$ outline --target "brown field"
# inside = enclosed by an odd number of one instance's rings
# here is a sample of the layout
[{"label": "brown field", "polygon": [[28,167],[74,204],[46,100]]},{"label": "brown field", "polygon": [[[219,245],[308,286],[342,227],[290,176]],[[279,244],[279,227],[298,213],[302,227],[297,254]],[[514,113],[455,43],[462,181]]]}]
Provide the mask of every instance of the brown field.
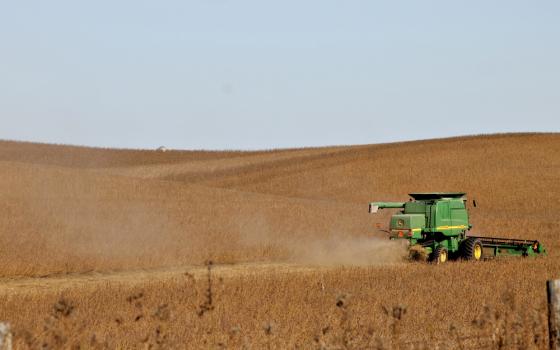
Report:
[{"label": "brown field", "polygon": [[[375,145],[243,152],[173,151],[164,152],[98,149],[0,141],[0,320],[11,323],[15,348],[269,348],[388,349],[547,348],[545,280],[560,277],[560,243],[556,220],[560,211],[560,134],[506,134]],[[464,191],[479,204],[470,210],[474,234],[539,239],[548,248],[548,257],[532,259],[513,258],[478,262],[452,262],[440,266],[404,261],[405,248],[389,241],[375,223],[387,224],[390,213],[367,214],[367,203],[374,200],[407,200],[407,192]]]}]

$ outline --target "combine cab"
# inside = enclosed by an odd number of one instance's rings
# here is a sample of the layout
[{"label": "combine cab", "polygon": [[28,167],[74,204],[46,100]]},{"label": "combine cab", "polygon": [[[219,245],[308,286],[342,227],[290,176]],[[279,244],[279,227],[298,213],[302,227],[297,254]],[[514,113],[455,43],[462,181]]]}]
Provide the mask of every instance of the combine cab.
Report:
[{"label": "combine cab", "polygon": [[410,244],[411,252],[420,252],[427,256],[432,262],[442,263],[451,258],[456,258],[460,257],[471,260],[479,260],[485,257],[506,255],[533,256],[546,254],[544,247],[539,241],[471,236],[466,233],[473,227],[469,222],[468,212],[466,206],[466,193],[412,193],[410,202],[371,202],[369,208],[370,213],[375,213],[380,209],[402,209],[392,216],[390,222],[390,239],[407,239]]}]

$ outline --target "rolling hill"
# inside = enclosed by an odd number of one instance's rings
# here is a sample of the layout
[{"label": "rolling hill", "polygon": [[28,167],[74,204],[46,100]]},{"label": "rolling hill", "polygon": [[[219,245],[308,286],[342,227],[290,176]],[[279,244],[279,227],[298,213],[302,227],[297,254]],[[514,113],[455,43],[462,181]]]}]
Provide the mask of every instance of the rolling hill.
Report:
[{"label": "rolling hill", "polygon": [[[49,300],[71,296],[80,311],[93,309],[92,294],[107,306],[96,311],[96,332],[123,346],[140,343],[129,332],[151,332],[155,320],[119,333],[111,333],[112,313],[137,289],[151,295],[146,304],[155,307],[185,286],[177,278],[186,270],[199,282],[196,293],[181,297],[176,309],[198,309],[195,300],[204,299],[205,261],[213,261],[224,306],[218,306],[210,320],[202,322],[196,314],[184,321],[193,327],[191,333],[170,325],[168,340],[210,347],[234,338],[240,347],[243,341],[228,334],[232,327],[240,327],[257,345],[273,341],[274,347],[312,344],[324,320],[340,312],[340,308],[320,306],[347,293],[354,295],[355,317],[367,319],[370,326],[389,325],[380,311],[382,305],[405,303],[415,313],[409,322],[417,328],[435,316],[434,331],[449,328],[450,320],[464,326],[484,310],[484,303],[500,304],[504,294],[512,290],[516,304],[543,298],[545,280],[560,273],[560,245],[555,219],[560,208],[560,134],[499,134],[385,144],[259,151],[160,151],[103,149],[6,141],[0,141],[0,294],[5,296],[0,317],[33,334],[44,325],[31,315],[31,309],[49,314]],[[367,203],[376,200],[407,200],[407,192],[464,191],[479,204],[470,211],[475,233],[482,235],[540,239],[550,252],[545,259],[485,262],[480,264],[457,262],[443,267],[401,262],[404,248],[390,244],[376,223],[386,224],[389,213],[373,216],[367,213]],[[260,329],[267,318],[278,324],[274,340]],[[428,296],[437,285],[447,294],[435,300]],[[412,330],[402,331],[411,338],[433,339]],[[360,337],[367,333],[365,325],[357,324],[351,327]],[[377,333],[382,342],[390,342],[389,328]],[[295,322],[304,324],[296,334],[289,324]],[[16,336],[19,342],[33,348],[34,343]],[[252,309],[239,304],[243,298],[251,301]],[[261,288],[259,293],[252,292],[246,282]],[[88,311],[81,311],[75,320],[82,320]],[[445,304],[454,304],[452,311],[446,312]],[[228,307],[244,309],[233,313]],[[211,328],[212,335],[201,336]],[[283,311],[281,305],[293,305]]]}]

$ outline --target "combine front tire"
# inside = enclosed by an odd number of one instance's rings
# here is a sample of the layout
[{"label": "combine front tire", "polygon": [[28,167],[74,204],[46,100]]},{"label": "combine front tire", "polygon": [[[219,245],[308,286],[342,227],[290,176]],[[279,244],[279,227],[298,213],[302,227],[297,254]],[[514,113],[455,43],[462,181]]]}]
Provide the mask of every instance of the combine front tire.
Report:
[{"label": "combine front tire", "polygon": [[472,237],[474,238],[467,238],[463,243],[462,252],[463,250],[463,257],[468,260],[473,260],[477,261],[481,259],[482,257],[483,247],[481,242],[479,239]]},{"label": "combine front tire", "polygon": [[439,245],[433,253],[431,261],[436,264],[442,264],[446,262],[449,258],[448,250],[444,247]]}]

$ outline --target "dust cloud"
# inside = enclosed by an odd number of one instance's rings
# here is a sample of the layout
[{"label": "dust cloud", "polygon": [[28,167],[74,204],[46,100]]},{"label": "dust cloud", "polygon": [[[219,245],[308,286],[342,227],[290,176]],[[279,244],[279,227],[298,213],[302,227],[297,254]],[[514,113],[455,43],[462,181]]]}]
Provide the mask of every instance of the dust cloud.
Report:
[{"label": "dust cloud", "polygon": [[295,245],[291,245],[291,254],[289,260],[298,263],[315,265],[330,266],[342,265],[361,266],[397,263],[403,261],[407,255],[406,245],[404,241],[396,241],[384,240],[379,238],[357,237],[343,237],[339,238],[305,240]]},{"label": "dust cloud", "polygon": [[278,252],[268,257],[274,262],[291,263],[321,266],[361,266],[398,263],[406,259],[408,253],[405,241],[392,241],[388,239],[351,235],[333,232],[320,236],[307,232],[291,232],[287,234],[280,234],[273,232],[264,217],[256,217],[244,221],[240,228],[240,239],[239,243],[245,250],[264,249],[270,252]]}]

